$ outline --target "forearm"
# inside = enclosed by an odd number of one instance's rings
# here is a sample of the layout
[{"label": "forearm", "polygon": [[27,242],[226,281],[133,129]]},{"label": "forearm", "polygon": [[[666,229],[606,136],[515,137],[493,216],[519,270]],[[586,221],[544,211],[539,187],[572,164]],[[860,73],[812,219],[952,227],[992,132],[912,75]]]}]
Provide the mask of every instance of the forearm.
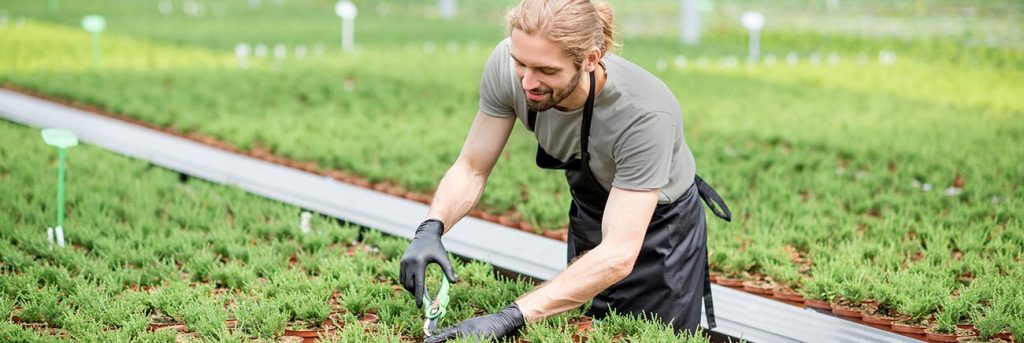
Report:
[{"label": "forearm", "polygon": [[427,218],[434,218],[442,221],[445,225],[445,233],[452,227],[474,207],[479,200],[485,186],[487,178],[485,173],[477,172],[460,158],[449,169],[439,183],[434,195]]},{"label": "forearm", "polygon": [[578,259],[568,267],[553,280],[538,287],[533,291],[516,301],[528,323],[536,322],[580,306],[610,286],[626,277],[632,269],[636,256],[629,257],[613,251],[606,246],[599,246]]}]

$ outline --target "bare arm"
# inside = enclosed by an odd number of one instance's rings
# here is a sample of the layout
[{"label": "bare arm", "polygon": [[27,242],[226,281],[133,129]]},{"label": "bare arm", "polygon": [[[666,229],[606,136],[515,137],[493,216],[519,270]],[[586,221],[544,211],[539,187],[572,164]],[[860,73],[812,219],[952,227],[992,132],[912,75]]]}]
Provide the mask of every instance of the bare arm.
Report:
[{"label": "bare arm", "polygon": [[502,151],[515,124],[515,117],[501,118],[478,112],[468,134],[459,156],[440,181],[434,196],[427,218],[437,219],[444,223],[446,232],[452,227],[475,206],[483,192],[487,179]]},{"label": "bare arm", "polygon": [[602,222],[602,243],[578,259],[551,281],[540,286],[530,293],[516,301],[525,318],[527,323],[532,323],[580,306],[608,287],[629,275],[638,256],[648,227],[658,200],[658,190],[644,191],[632,191],[613,188],[610,194]]}]

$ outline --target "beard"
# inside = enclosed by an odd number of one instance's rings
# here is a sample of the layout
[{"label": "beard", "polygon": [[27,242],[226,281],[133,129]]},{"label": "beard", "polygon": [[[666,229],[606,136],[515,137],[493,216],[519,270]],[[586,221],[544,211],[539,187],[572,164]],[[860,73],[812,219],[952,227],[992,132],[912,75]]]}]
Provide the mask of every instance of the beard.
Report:
[{"label": "beard", "polygon": [[577,72],[570,81],[566,88],[554,89],[542,86],[531,90],[524,90],[524,92],[532,92],[546,94],[545,100],[536,101],[532,100],[527,97],[527,106],[530,111],[538,112],[542,112],[552,108],[565,99],[576,89],[580,80],[583,71],[577,71]]}]

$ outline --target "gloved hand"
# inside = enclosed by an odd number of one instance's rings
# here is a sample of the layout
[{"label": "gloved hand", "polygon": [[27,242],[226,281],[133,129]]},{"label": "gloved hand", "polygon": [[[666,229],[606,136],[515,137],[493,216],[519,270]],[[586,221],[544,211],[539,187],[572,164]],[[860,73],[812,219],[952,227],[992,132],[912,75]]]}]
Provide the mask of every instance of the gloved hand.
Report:
[{"label": "gloved hand", "polygon": [[425,288],[425,276],[426,268],[429,263],[438,263],[448,279],[452,284],[457,281],[446,251],[440,240],[444,230],[444,224],[436,219],[429,219],[420,224],[412,241],[400,261],[400,282],[407,291],[414,294],[417,307],[421,307]]},{"label": "gloved hand", "polygon": [[451,339],[462,338],[474,338],[478,340],[489,338],[497,340],[516,333],[525,325],[525,319],[517,304],[513,303],[497,313],[484,316],[468,319],[449,327],[442,329],[438,334],[425,338],[425,343],[440,342],[444,342]]}]

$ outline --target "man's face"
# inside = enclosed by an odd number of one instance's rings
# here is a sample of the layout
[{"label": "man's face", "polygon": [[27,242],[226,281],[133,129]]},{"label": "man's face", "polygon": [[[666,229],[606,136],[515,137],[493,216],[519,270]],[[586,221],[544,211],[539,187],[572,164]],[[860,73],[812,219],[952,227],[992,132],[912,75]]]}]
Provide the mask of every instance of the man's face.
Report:
[{"label": "man's face", "polygon": [[569,56],[560,48],[552,42],[538,35],[530,35],[518,30],[513,29],[511,36],[511,53],[517,75],[521,80],[523,89],[527,99],[527,105],[530,110],[538,112],[547,110],[557,105],[567,98],[577,87],[582,73],[574,64]]}]

